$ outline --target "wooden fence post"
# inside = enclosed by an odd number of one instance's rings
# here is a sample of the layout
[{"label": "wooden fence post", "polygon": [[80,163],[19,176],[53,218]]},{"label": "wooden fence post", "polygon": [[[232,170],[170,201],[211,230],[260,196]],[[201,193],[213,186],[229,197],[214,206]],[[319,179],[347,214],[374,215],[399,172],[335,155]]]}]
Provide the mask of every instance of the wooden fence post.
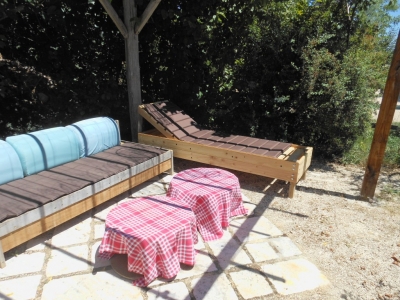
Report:
[{"label": "wooden fence post", "polygon": [[386,83],[377,121],[366,168],[361,190],[360,196],[362,200],[372,199],[374,196],[378,179],[380,172],[391,127],[400,91],[400,32],[399,32],[389,72]]}]

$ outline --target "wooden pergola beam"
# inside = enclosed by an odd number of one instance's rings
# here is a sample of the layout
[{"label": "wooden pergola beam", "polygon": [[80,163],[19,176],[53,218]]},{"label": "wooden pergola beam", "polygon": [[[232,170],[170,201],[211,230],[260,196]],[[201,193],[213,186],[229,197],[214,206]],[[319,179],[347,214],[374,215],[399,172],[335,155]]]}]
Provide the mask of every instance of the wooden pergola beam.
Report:
[{"label": "wooden pergola beam", "polygon": [[126,74],[127,81],[128,97],[131,134],[131,141],[138,142],[138,133],[142,131],[143,121],[138,112],[138,107],[142,104],[140,75],[139,58],[139,42],[138,35],[161,1],[162,0],[151,0],[140,18],[137,17],[137,10],[135,0],[123,0],[124,14],[124,23],[119,17],[112,6],[109,0],[98,0],[102,5],[117,27],[125,39]]},{"label": "wooden pergola beam", "polygon": [[373,198],[375,193],[377,183],[380,172],[391,127],[400,92],[400,31],[399,33],[391,64],[389,71],[379,112],[372,142],[361,190],[360,197],[365,200]]},{"label": "wooden pergola beam", "polygon": [[105,0],[99,0],[99,1],[102,5],[117,27],[118,29],[125,39],[129,38],[128,37],[128,32],[126,27],[122,20],[120,19],[118,15],[115,11],[110,2],[111,1]]},{"label": "wooden pergola beam", "polygon": [[141,17],[138,20],[135,25],[135,34],[139,34],[140,33],[142,29],[148,21],[151,16],[161,1],[162,0],[151,0],[147,6]]}]

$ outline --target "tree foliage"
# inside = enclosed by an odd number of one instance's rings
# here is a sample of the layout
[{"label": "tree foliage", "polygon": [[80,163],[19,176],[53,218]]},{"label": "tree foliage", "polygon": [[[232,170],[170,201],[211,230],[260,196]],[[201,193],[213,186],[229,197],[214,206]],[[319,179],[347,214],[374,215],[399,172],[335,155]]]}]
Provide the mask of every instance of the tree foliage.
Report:
[{"label": "tree foliage", "polygon": [[0,52],[4,59],[0,63],[1,74],[0,83],[1,88],[0,99],[1,103],[0,118],[0,135],[4,137],[8,135],[62,124],[93,116],[104,115],[128,119],[126,115],[126,89],[124,65],[124,48],[123,39],[99,3],[92,1],[85,2],[68,0],[64,1],[51,1],[28,0],[10,1],[6,0],[2,5],[3,16],[0,22],[1,37]]},{"label": "tree foliage", "polygon": [[[339,156],[349,148],[370,123],[375,106],[373,101],[377,90],[383,88],[391,53],[390,38],[386,31],[391,20],[388,14],[388,3],[359,0],[351,1],[293,1],[248,2],[244,1],[208,1],[194,5],[184,1],[179,1],[178,10],[171,10],[174,5],[171,1],[162,2],[158,11],[162,18],[152,24],[150,37],[146,35],[145,49],[141,55],[146,57],[143,88],[146,92],[145,101],[169,99],[177,103],[210,127],[236,133],[315,146],[316,153],[329,157]],[[150,41],[158,41],[153,46]]]},{"label": "tree foliage", "polygon": [[[171,100],[190,113],[200,123],[207,127],[235,133],[314,146],[316,153],[329,157],[340,156],[368,126],[374,107],[373,100],[376,90],[383,88],[391,55],[392,35],[386,30],[393,21],[388,12],[399,7],[394,1],[373,0],[210,0],[200,1],[178,0],[163,0],[140,34],[140,59],[143,102]],[[50,0],[45,2],[37,0],[5,0],[2,5],[3,13],[0,17],[0,49],[3,59],[0,63],[0,99],[2,107],[0,118],[0,135],[5,136],[11,134],[99,115],[107,115],[120,119],[127,129],[122,135],[129,137],[128,100],[126,88],[123,39],[99,3],[94,1]],[[111,3],[122,18],[122,1],[115,0]],[[139,16],[146,6],[147,1],[137,1]]]}]

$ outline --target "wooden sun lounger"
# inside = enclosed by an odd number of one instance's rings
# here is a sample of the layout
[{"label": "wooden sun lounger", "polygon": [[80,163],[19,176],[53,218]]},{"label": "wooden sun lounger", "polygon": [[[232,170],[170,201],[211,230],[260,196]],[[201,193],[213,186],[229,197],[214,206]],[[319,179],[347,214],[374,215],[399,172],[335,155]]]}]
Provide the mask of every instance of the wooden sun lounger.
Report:
[{"label": "wooden sun lounger", "polygon": [[245,172],[286,181],[290,183],[289,192],[289,197],[293,199],[296,184],[305,177],[311,162],[313,148],[280,142],[235,135],[226,135],[210,130],[204,130],[191,118],[178,107],[169,101],[139,105],[139,114],[156,128],[139,134],[139,142],[145,144],[171,149],[175,157],[199,162],[221,167]]}]

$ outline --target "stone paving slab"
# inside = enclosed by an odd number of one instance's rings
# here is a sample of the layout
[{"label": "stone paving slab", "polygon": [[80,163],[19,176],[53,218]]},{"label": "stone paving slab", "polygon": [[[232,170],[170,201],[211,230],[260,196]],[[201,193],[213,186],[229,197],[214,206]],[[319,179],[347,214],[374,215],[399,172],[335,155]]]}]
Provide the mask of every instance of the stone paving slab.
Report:
[{"label": "stone paving slab", "polygon": [[185,300],[191,300],[191,298],[189,294],[189,290],[183,282],[176,282],[178,283],[173,283],[157,287],[150,289],[147,293],[148,300],[164,299]]},{"label": "stone paving slab", "polygon": [[[197,253],[196,258],[195,265],[192,267],[185,266],[181,266],[181,270],[176,277],[176,280],[184,279],[208,273],[217,271],[218,269],[206,251],[201,251]],[[152,287],[166,283],[162,278],[158,278],[151,283],[148,287]]]},{"label": "stone paving slab", "polygon": [[287,237],[280,237],[276,238],[273,238],[269,240],[269,244],[277,250],[279,254],[283,257],[290,257],[302,254],[302,253],[294,243]]},{"label": "stone paving slab", "polygon": [[85,244],[80,246],[75,246],[67,248],[62,248],[52,249],[47,265],[46,272],[46,276],[50,277],[55,276],[83,271],[87,270],[89,266],[88,261],[89,249]]},{"label": "stone paving slab", "polygon": [[26,243],[26,249],[29,250],[33,251],[44,250],[46,245],[45,245],[44,241],[47,240],[44,236],[45,235],[41,235],[41,236],[35,238],[31,240]]},{"label": "stone paving slab", "polygon": [[29,276],[2,281],[0,281],[0,299],[12,299],[23,300],[34,299],[36,295],[38,287],[40,283],[42,276],[40,275],[32,275],[34,276]]},{"label": "stone paving slab", "polygon": [[263,265],[262,269],[266,276],[272,283],[279,294],[286,295],[292,294],[314,289],[321,286],[327,285],[329,282],[325,276],[320,272],[314,264],[303,258]]},{"label": "stone paving slab", "polygon": [[269,295],[273,293],[272,289],[264,276],[256,270],[242,270],[244,271],[235,272],[229,274],[237,288],[241,296],[245,299],[247,299]]},{"label": "stone paving slab", "polygon": [[244,266],[252,263],[251,259],[248,256],[238,241],[236,241],[228,231],[224,231],[222,238],[218,240],[208,242],[209,247],[211,248],[212,252],[217,259],[221,268],[227,270],[233,267]]},{"label": "stone paving slab", "polygon": [[254,241],[271,237],[278,236],[283,234],[276,226],[263,216],[258,216],[256,217],[252,217],[232,220],[229,227],[232,232],[241,242],[245,242]]},{"label": "stone paving slab", "polygon": [[25,253],[15,256],[11,258],[6,261],[6,268],[0,269],[0,279],[12,276],[31,273],[37,272],[41,270],[43,265],[45,261],[45,253],[40,252],[38,253]]},{"label": "stone paving slab", "polygon": [[191,288],[193,289],[193,293],[196,300],[207,299],[230,300],[234,300],[238,299],[238,298],[231,284],[226,275],[224,273],[220,274],[205,275],[199,278],[197,278],[191,281]]},{"label": "stone paving slab", "polygon": [[248,251],[256,263],[257,262],[262,262],[270,260],[278,259],[279,257],[275,250],[272,248],[268,242],[262,242],[260,243],[255,243],[251,244],[247,243],[245,247]]},{"label": "stone paving slab", "polygon": [[45,300],[52,300],[91,299],[102,300],[119,299],[123,300],[128,299],[143,299],[142,293],[141,289],[132,285],[131,283],[120,278],[114,271],[111,270],[107,272],[98,272],[94,275],[91,273],[81,275],[77,275],[58,279],[51,280],[44,285],[42,295],[40,299]]},{"label": "stone paving slab", "polygon": [[61,247],[74,244],[86,243],[89,241],[90,235],[92,230],[91,225],[92,220],[89,213],[85,213],[85,214],[65,223],[62,224],[54,229],[54,235],[51,241],[51,245],[54,247]]},{"label": "stone paving slab", "polygon": [[95,224],[94,227],[94,234],[93,238],[96,240],[98,239],[102,239],[103,236],[105,231],[105,227],[104,223],[102,224]]},{"label": "stone paving slab", "polygon": [[107,215],[112,209],[118,205],[118,202],[112,201],[113,200],[109,201],[108,206],[104,208],[104,205],[102,205],[93,209],[94,213],[94,217],[97,222],[102,222],[100,223],[104,224]]},{"label": "stone paving slab", "polygon": [[306,259],[300,249],[273,224],[266,218],[255,214],[256,205],[243,195],[245,207],[249,209],[249,215],[231,218],[230,226],[219,240],[205,243],[200,236],[195,248],[197,252],[195,266],[191,267],[184,266],[172,282],[158,278],[146,288],[134,287],[129,280],[123,278],[113,271],[109,261],[98,257],[98,251],[104,231],[104,222],[109,211],[121,202],[132,201],[132,197],[139,197],[165,193],[172,176],[166,175],[156,177],[152,180],[121,196],[34,239],[22,246],[7,253],[6,268],[0,270],[0,299],[14,300],[27,299],[144,299],[208,299],[255,299],[273,298],[274,294],[287,295],[317,288],[326,285],[328,281],[318,268]]}]

